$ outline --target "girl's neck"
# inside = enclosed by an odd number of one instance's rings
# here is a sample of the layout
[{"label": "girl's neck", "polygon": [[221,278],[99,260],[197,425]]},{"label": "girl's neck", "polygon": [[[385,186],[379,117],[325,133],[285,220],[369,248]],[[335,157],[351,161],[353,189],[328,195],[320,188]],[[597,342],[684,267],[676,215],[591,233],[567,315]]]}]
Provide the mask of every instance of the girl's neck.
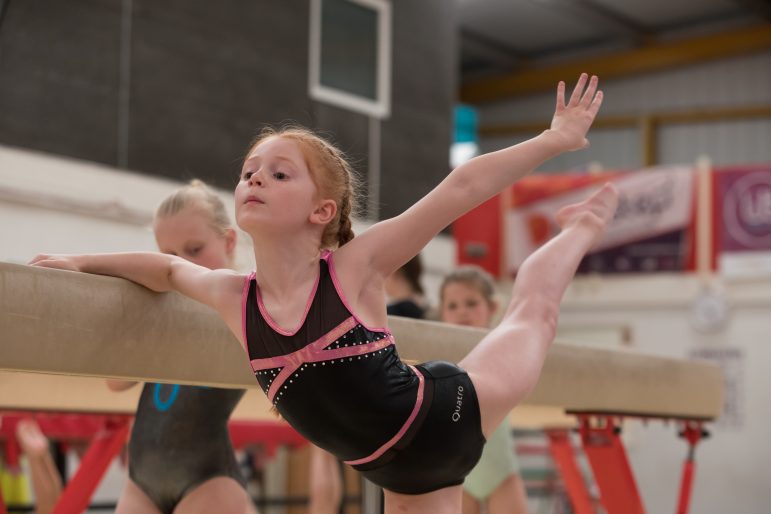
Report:
[{"label": "girl's neck", "polygon": [[256,270],[256,279],[263,295],[268,294],[273,297],[279,297],[290,295],[309,281],[315,280],[318,275],[320,252],[317,241],[307,238],[279,238],[268,241],[262,239],[254,243],[254,251]]}]

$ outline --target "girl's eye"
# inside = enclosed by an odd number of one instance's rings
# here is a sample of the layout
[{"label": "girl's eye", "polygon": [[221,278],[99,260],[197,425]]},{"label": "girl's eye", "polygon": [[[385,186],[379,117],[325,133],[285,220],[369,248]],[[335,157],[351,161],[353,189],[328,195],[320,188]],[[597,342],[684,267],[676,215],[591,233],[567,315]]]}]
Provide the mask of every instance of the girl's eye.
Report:
[{"label": "girl's eye", "polygon": [[242,179],[246,181],[248,181],[253,174],[253,172],[249,171],[242,174]]},{"label": "girl's eye", "polygon": [[288,176],[288,175],[282,172],[278,171],[276,172],[274,172],[273,176],[278,180],[284,180],[289,177]]},{"label": "girl's eye", "polygon": [[198,246],[200,247],[194,247],[188,250],[188,254],[192,256],[195,256],[199,254],[203,248],[203,247]]},{"label": "girl's eye", "polygon": [[470,301],[466,302],[467,307],[472,308],[473,308],[477,306],[477,302],[472,300],[473,301]]}]

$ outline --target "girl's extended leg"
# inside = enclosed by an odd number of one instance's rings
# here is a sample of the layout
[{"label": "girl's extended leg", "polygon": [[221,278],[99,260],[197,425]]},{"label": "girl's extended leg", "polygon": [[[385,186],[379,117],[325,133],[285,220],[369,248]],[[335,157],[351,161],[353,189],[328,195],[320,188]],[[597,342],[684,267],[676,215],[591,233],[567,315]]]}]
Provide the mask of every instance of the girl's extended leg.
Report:
[{"label": "girl's extended leg", "polygon": [[500,324],[494,329],[458,364],[469,373],[477,392],[482,418],[482,428],[485,436],[491,435],[505,417],[536,385],[547,352],[555,336],[560,302],[582,258],[603,235],[616,210],[619,197],[616,189],[608,184],[585,201],[563,208],[557,215],[557,222],[562,228],[562,232],[531,255],[520,267],[512,293],[512,299]]}]

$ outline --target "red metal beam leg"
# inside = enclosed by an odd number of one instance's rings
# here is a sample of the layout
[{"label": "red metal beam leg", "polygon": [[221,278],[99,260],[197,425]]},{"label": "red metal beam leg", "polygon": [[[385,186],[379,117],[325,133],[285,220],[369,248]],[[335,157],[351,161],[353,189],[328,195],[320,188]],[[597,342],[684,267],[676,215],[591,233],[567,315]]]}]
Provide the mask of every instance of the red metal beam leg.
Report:
[{"label": "red metal beam leg", "polygon": [[594,514],[594,509],[583,477],[577,465],[573,447],[567,430],[550,430],[546,431],[549,440],[550,451],[559,471],[560,476],[565,485],[573,510],[577,514]]},{"label": "red metal beam leg", "polygon": [[[616,424],[614,418],[607,416],[580,416],[580,430],[583,446],[592,468],[595,478],[600,490],[602,503],[608,514],[644,514],[645,512],[639,492],[621,440],[619,436],[620,429]],[[599,423],[591,423],[592,419]]]},{"label": "red metal beam leg", "polygon": [[53,514],[70,514],[83,512],[88,508],[92,495],[102,478],[104,473],[112,460],[119,452],[127,440],[129,432],[129,423],[125,421],[109,422],[107,428],[95,436],[81,462],[76,473],[66,486],[54,509]]},{"label": "red metal beam leg", "polygon": [[677,514],[687,514],[691,495],[693,479],[695,472],[695,462],[694,458],[695,448],[699,441],[708,435],[700,422],[685,422],[683,430],[680,432],[680,436],[686,439],[689,445],[687,457],[684,463],[679,498],[678,503]]},{"label": "red metal beam leg", "polygon": [[2,494],[2,491],[0,487],[0,514],[8,514],[7,511]]},{"label": "red metal beam leg", "polygon": [[[4,444],[6,467],[8,468],[5,472],[19,472],[18,451],[18,446],[15,441],[8,439]],[[7,514],[7,510],[2,493],[2,487],[0,487],[0,514]]]}]

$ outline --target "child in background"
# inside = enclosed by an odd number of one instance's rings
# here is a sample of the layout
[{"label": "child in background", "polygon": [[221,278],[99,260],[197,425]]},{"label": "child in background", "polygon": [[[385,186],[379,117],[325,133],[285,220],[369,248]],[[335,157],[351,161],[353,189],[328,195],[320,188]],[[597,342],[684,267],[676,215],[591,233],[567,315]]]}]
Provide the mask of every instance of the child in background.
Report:
[{"label": "child in background", "polygon": [[[527,514],[527,499],[523,481],[519,472],[520,468],[514,452],[514,445],[510,421],[506,419],[487,440],[480,460],[465,480],[463,486],[463,514],[477,514],[484,511],[490,514]],[[498,306],[494,298],[494,285],[492,277],[485,271],[475,266],[461,267],[446,275],[440,288],[440,317],[442,322],[480,328],[489,328]]]},{"label": "child in background", "polygon": [[417,254],[400,268],[387,277],[384,287],[388,299],[387,314],[418,319],[424,318],[426,310],[424,291],[420,281],[423,270],[421,256]]}]

